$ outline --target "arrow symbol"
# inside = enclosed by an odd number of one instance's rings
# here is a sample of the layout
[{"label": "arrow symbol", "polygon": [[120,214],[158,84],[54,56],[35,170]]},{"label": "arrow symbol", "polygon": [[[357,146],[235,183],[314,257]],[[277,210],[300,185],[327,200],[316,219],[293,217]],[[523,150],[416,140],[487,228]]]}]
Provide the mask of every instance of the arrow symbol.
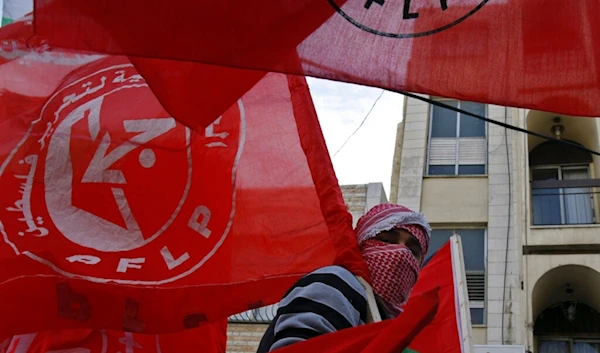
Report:
[{"label": "arrow symbol", "polygon": [[[108,153],[106,153],[111,143],[111,139],[108,132],[103,136],[102,140],[82,178],[82,182],[91,183],[103,183],[126,184],[126,180],[121,170],[108,170],[113,164],[141,145],[145,144],[153,139],[162,135],[174,128],[177,124],[173,118],[163,118],[159,119],[149,119],[127,120],[123,121],[125,131],[129,133],[136,132],[140,133],[133,137]],[[89,122],[90,132],[99,131],[95,124],[99,124],[99,119],[93,119],[90,112]]]},{"label": "arrow symbol", "polygon": [[[138,147],[166,133],[175,127],[177,122],[172,118],[163,118],[159,119],[149,119],[127,120],[123,122],[125,131],[129,133],[139,133],[127,141],[117,147],[107,154],[107,151],[111,143],[111,139],[109,133],[104,134],[102,140],[82,178],[82,182],[89,183],[100,183],[123,184],[127,183],[124,175],[122,171],[109,169],[113,164],[124,157]],[[119,188],[111,188],[113,196],[125,223],[127,229],[131,231],[140,231],[139,226],[131,210],[127,199],[123,189]],[[97,135],[99,130],[99,108],[97,111],[98,117],[93,115],[91,110],[88,119],[89,128],[92,136]]]}]

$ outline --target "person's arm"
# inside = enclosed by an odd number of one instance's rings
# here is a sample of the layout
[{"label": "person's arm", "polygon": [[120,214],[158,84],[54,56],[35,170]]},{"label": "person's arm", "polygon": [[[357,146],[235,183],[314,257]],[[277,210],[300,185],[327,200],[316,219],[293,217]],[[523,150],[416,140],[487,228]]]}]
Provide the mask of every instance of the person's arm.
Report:
[{"label": "person's arm", "polygon": [[354,327],[364,323],[366,319],[367,305],[365,290],[355,276],[347,270],[338,266],[329,266],[315,271],[304,277],[294,285],[281,301],[274,324],[274,341],[271,347],[270,351],[307,339],[346,328]]}]

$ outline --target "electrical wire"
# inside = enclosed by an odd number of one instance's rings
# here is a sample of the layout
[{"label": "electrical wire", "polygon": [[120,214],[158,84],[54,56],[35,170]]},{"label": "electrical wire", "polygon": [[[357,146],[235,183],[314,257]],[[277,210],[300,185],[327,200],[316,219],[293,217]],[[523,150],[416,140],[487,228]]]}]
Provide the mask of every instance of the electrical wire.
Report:
[{"label": "electrical wire", "polygon": [[[493,154],[497,152],[502,146],[506,140],[506,134],[503,134],[502,140],[494,150],[488,152],[489,154]],[[505,109],[504,123],[507,123],[507,119],[506,106]]]},{"label": "electrical wire", "polygon": [[512,173],[510,160],[508,142],[508,124],[506,124],[508,112],[505,106],[505,119],[504,138],[505,140],[508,175],[508,217],[506,237],[505,257],[504,266],[503,291],[502,308],[502,332],[501,336],[502,340],[502,344],[506,344],[504,337],[505,327],[505,323],[506,291],[506,287],[508,264],[508,259],[510,232],[511,217],[512,203],[512,180],[511,175]]},{"label": "electrical wire", "polygon": [[337,151],[333,154],[332,159],[342,150],[349,141],[361,128],[373,110],[377,103],[383,95],[385,92],[385,90],[382,90],[380,94],[377,99],[376,99],[368,112],[360,124],[355,131],[351,134]]},{"label": "electrical wire", "polygon": [[592,150],[573,142],[566,140],[558,139],[552,136],[542,134],[538,133],[512,125],[484,117],[437,101],[407,92],[401,91],[397,91],[397,92],[406,96],[412,98],[434,105],[438,106],[463,114],[506,128],[515,131],[521,132],[555,142],[564,144],[569,146],[589,153],[595,155],[600,156],[600,152]]}]

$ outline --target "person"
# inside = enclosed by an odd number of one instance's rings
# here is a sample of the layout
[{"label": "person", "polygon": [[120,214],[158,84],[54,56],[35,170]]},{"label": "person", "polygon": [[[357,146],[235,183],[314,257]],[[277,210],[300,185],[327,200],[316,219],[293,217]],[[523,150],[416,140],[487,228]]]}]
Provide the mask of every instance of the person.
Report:
[{"label": "person", "polygon": [[[397,204],[380,204],[371,209],[359,219],[355,231],[360,249],[368,269],[378,313],[382,319],[390,319],[400,314],[417,279],[419,271],[429,247],[431,228],[422,214]],[[339,266],[328,266],[316,270],[301,278],[284,296],[280,302],[277,313],[261,340],[257,353],[264,353],[324,334],[365,324],[373,317],[369,310],[368,286],[364,286],[358,278],[346,269]]]}]

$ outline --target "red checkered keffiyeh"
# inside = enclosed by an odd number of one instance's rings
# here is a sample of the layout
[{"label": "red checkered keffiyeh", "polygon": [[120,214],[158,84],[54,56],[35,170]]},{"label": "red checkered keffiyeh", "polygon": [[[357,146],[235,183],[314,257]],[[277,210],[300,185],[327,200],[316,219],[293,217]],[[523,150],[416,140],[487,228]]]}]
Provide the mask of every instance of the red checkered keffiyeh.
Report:
[{"label": "red checkered keffiyeh", "polygon": [[374,239],[378,233],[396,228],[404,229],[413,235],[420,243],[422,250],[422,258],[424,258],[429,248],[431,229],[422,214],[412,211],[405,207],[391,204],[382,204],[374,207],[359,220],[356,230],[357,236],[363,257],[368,266],[374,290],[385,302],[392,314],[396,315],[400,313],[410,294],[412,288],[417,281],[420,264],[410,250],[404,245],[390,244]]}]

